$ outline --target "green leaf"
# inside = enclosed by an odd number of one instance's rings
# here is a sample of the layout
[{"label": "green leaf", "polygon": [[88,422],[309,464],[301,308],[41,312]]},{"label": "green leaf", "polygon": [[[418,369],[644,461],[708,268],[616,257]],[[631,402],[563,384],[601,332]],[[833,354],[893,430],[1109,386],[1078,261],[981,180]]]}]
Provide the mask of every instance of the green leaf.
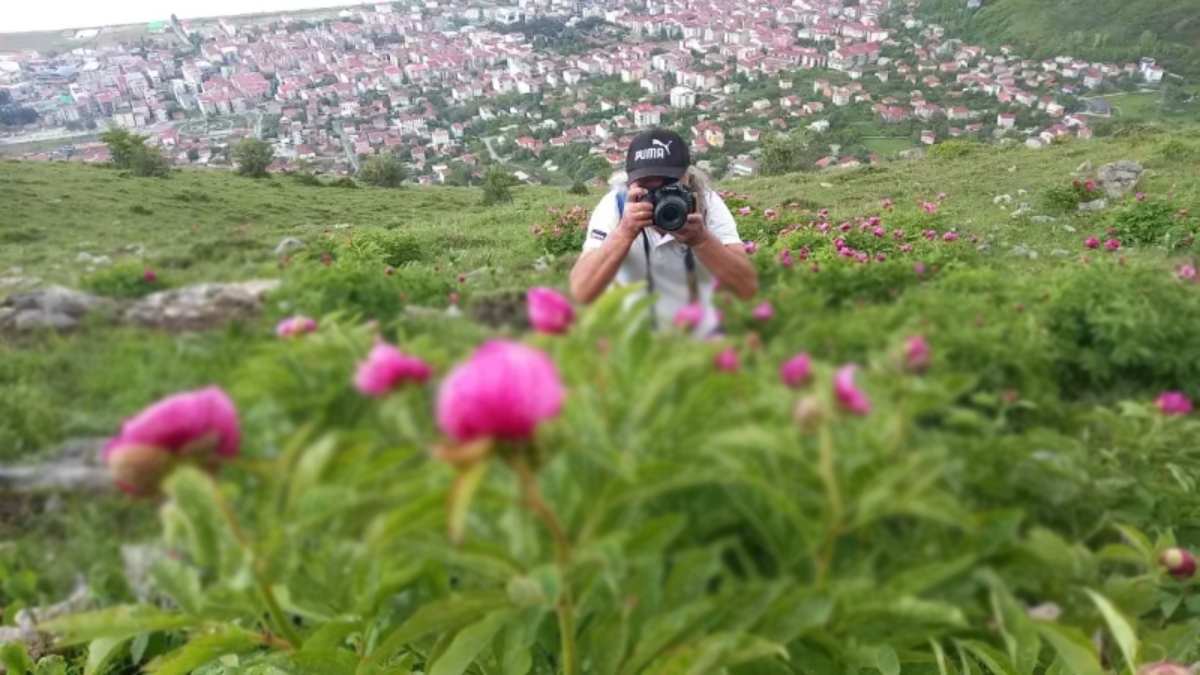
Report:
[{"label": "green leaf", "polygon": [[723,632],[704,636],[696,640],[678,645],[648,666],[643,672],[658,675],[705,675],[724,672],[726,668],[765,658],[787,659],[787,649],[781,645],[750,635],[728,632]]},{"label": "green leaf", "polygon": [[520,620],[511,622],[498,634],[494,650],[500,665],[500,675],[528,675],[533,665],[533,649],[538,637],[538,630],[545,613],[534,608],[523,612]]},{"label": "green leaf", "polygon": [[1076,675],[1105,675],[1092,643],[1076,629],[1054,624],[1038,622],[1037,627],[1040,636],[1054,648],[1067,671]]},{"label": "green leaf", "polygon": [[29,656],[24,645],[17,642],[7,642],[0,646],[0,662],[5,668],[9,675],[26,675],[34,670],[35,664]]},{"label": "green leaf", "polygon": [[92,641],[99,638],[128,639],[145,632],[179,629],[197,624],[198,620],[188,616],[168,612],[145,606],[118,606],[102,610],[63,616],[42,624],[43,629],[59,637],[61,646],[70,646]]},{"label": "green leaf", "polygon": [[88,654],[84,670],[84,675],[99,675],[105,672],[121,653],[121,649],[125,643],[126,639],[98,638],[88,644]]},{"label": "green leaf", "polygon": [[463,675],[478,655],[490,644],[497,634],[517,614],[512,610],[506,609],[491,613],[480,621],[466,627],[457,634],[440,658],[435,661],[428,675]]},{"label": "green leaf", "polygon": [[787,644],[804,634],[827,624],[832,616],[834,603],[830,597],[816,594],[811,589],[794,588],[773,602],[765,615],[755,628],[755,633],[767,639]]},{"label": "green leaf", "polygon": [[969,653],[995,675],[1016,675],[1016,672],[1008,658],[1002,653],[990,646],[976,641],[964,640],[955,640],[956,644],[963,650]]},{"label": "green leaf", "polygon": [[232,576],[240,561],[241,551],[221,505],[221,497],[211,477],[197,469],[185,466],[175,471],[166,481],[164,490],[183,517],[190,556],[203,568],[209,568]]},{"label": "green leaf", "polygon": [[165,556],[162,556],[155,560],[150,570],[150,574],[157,588],[176,602],[185,613],[199,614],[204,603],[204,597],[198,571],[182,562]]},{"label": "green leaf", "polygon": [[256,634],[230,626],[225,626],[214,632],[194,637],[181,648],[159,658],[147,665],[146,671],[158,675],[187,675],[196,669],[229,654],[239,654],[261,647],[261,641]]},{"label": "green leaf", "polygon": [[1137,635],[1130,623],[1122,613],[1104,596],[1090,589],[1084,589],[1103,615],[1113,637],[1120,649],[1128,667],[1131,672],[1136,669],[1139,646]]},{"label": "green leaf", "polygon": [[894,648],[889,645],[883,645],[877,648],[875,656],[875,667],[879,670],[882,675],[900,675],[901,668],[898,656]]},{"label": "green leaf", "polygon": [[952,667],[947,661],[944,649],[938,640],[934,639],[930,639],[930,644],[935,656],[935,660],[938,665],[938,675],[956,675]]},{"label": "green leaf", "polygon": [[421,607],[382,641],[362,664],[359,673],[372,673],[398,653],[405,645],[432,635],[450,632],[476,621],[492,612],[510,606],[505,593],[488,592],[465,596],[453,596]]},{"label": "green leaf", "polygon": [[41,657],[38,662],[34,670],[34,675],[67,675],[67,663],[63,657],[56,654]]}]

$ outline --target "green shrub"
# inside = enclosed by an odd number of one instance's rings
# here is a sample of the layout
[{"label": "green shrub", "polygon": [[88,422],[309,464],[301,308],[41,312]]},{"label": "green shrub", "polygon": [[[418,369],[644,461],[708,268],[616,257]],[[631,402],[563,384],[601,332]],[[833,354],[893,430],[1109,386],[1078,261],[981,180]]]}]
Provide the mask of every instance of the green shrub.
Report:
[{"label": "green shrub", "polygon": [[255,178],[262,178],[268,176],[268,168],[274,159],[274,148],[267,142],[251,138],[244,138],[233,149],[232,154],[239,174]]},{"label": "green shrub", "polygon": [[1146,199],[1128,203],[1109,215],[1109,221],[1121,242],[1144,245],[1162,245],[1169,249],[1174,249],[1191,245],[1196,231],[1195,225],[1179,213],[1178,209],[1169,201],[1162,199]]},{"label": "green shrub", "polygon": [[540,248],[548,254],[554,256],[578,254],[581,250],[586,235],[590,214],[584,207],[577,205],[566,210],[553,207],[548,210],[549,222],[532,226],[531,231]]},{"label": "green shrub", "polygon": [[982,144],[967,140],[955,139],[950,139],[934,145],[929,148],[929,156],[936,159],[949,160],[957,159],[969,156],[985,148]]},{"label": "green shrub", "polygon": [[84,288],[99,295],[115,298],[138,298],[169,287],[157,273],[148,273],[148,269],[144,264],[135,261],[117,262],[109,267],[101,269],[85,277],[81,282]]},{"label": "green shrub", "polygon": [[397,268],[412,262],[418,262],[424,259],[425,255],[424,247],[418,237],[410,232],[374,229],[357,232],[355,237],[362,242],[378,248],[380,259],[386,264]]},{"label": "green shrub", "polygon": [[1041,198],[1042,209],[1049,213],[1060,214],[1069,214],[1077,211],[1080,204],[1103,198],[1104,194],[1092,180],[1083,180],[1075,179],[1070,186],[1052,186],[1043,191]]},{"label": "green shrub", "polygon": [[390,154],[370,157],[362,167],[358,175],[359,179],[366,183],[377,187],[392,188],[400,187],[407,175],[407,171],[404,165],[397,156]]}]

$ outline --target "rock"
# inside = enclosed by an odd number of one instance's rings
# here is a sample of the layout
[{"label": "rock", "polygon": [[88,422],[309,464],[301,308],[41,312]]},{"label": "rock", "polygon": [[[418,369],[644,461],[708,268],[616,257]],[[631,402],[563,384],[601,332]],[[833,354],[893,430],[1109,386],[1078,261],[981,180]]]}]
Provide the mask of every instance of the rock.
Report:
[{"label": "rock", "polygon": [[107,469],[100,460],[100,453],[107,439],[101,438],[71,439],[49,454],[50,459],[37,464],[0,466],[0,493],[15,494],[50,492],[107,492],[113,489],[112,480]]},{"label": "rock", "polygon": [[17,274],[9,276],[4,276],[0,277],[0,289],[27,290],[37,287],[41,282],[40,278],[29,276],[24,276]]},{"label": "rock", "polygon": [[1081,175],[1091,171],[1093,167],[1091,160],[1086,160],[1077,167],[1074,172],[1075,174],[1079,174]]},{"label": "rock", "polygon": [[1011,213],[1011,218],[1019,218],[1024,216],[1027,214],[1032,212],[1032,208],[1030,204],[1023,202],[1019,204],[1018,208]]},{"label": "rock", "polygon": [[306,245],[304,241],[298,238],[292,237],[286,237],[280,241],[274,249],[274,254],[278,257],[282,257],[304,248]]},{"label": "rock", "polygon": [[108,256],[102,255],[97,256],[86,252],[80,252],[75,259],[76,263],[94,266],[105,266],[111,264],[111,260]]},{"label": "rock", "polygon": [[136,257],[144,257],[146,249],[144,244],[138,243],[126,245],[122,250]]},{"label": "rock", "polygon": [[553,261],[553,257],[548,255],[544,255],[536,259],[533,265],[534,270],[538,272],[543,272],[550,268]]},{"label": "rock", "polygon": [[1063,226],[1063,230],[1069,233],[1076,233],[1076,228],[1068,224],[1064,224]]},{"label": "rock", "polygon": [[1144,170],[1141,164],[1131,160],[1119,160],[1119,161],[1103,165],[1097,170],[1097,184],[1111,198],[1120,198],[1134,189]]},{"label": "rock", "polygon": [[1018,196],[1026,196],[1028,193],[1028,191],[1024,189],[1018,189]]},{"label": "rock", "polygon": [[834,186],[830,183],[826,182],[822,182],[818,185],[823,188],[831,188]]},{"label": "rock", "polygon": [[1031,222],[1038,224],[1046,224],[1054,222],[1056,219],[1053,217],[1042,215],[1037,215],[1030,218]]},{"label": "rock", "polygon": [[1071,255],[1071,252],[1061,248],[1057,248],[1050,252],[1051,255],[1057,257],[1067,257]]},{"label": "rock", "polygon": [[173,331],[202,330],[218,326],[230,321],[244,319],[257,315],[261,310],[265,296],[279,286],[278,280],[254,280],[237,283],[204,283],[155,293],[140,300],[125,311],[124,318],[130,323]]},{"label": "rock", "polygon": [[19,643],[23,645],[31,658],[36,660],[51,650],[54,644],[53,637],[39,630],[38,626],[60,616],[77,613],[90,608],[92,595],[87,585],[80,580],[68,598],[60,603],[42,607],[22,609],[15,615],[12,626],[0,626],[0,643]]},{"label": "rock", "polygon": [[1001,194],[1003,195],[998,195],[993,198],[993,204],[998,205],[1003,204],[1007,204],[1012,203],[1013,199],[1012,195],[1008,194]]},{"label": "rock", "polygon": [[1107,199],[1101,198],[1088,202],[1083,202],[1078,205],[1078,210],[1082,212],[1091,212],[1103,210],[1108,207]]},{"label": "rock", "polygon": [[903,160],[915,160],[922,159],[925,155],[925,150],[921,148],[914,148],[905,150],[898,153],[898,157]]},{"label": "rock", "polygon": [[52,285],[31,291],[11,295],[0,304],[0,330],[13,330],[21,332],[43,329],[68,330],[76,327],[87,315],[114,307],[113,301],[60,286]]}]

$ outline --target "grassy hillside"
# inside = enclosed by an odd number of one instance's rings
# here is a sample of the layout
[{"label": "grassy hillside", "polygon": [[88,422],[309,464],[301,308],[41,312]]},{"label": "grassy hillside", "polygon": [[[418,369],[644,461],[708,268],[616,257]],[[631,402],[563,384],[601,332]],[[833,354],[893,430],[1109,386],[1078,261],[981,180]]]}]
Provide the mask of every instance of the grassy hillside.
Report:
[{"label": "grassy hillside", "polygon": [[1173,72],[1186,74],[1194,78],[1200,75],[1200,14],[1193,0],[985,0],[983,8],[972,13],[963,0],[922,0],[922,11],[929,17],[944,23],[966,39],[996,44],[1010,44],[1037,58],[1066,54],[1092,59],[1124,62],[1147,56],[1158,57]]},{"label": "grassy hillside", "polygon": [[[242,456],[213,480],[177,475],[155,588],[189,616],[121,624],[117,643],[142,630],[154,638],[117,648],[112,672],[127,672],[195,637],[192,666],[228,649],[249,669],[350,674],[366,658],[426,672],[481,670],[556,675],[567,652],[616,672],[710,672],[721,663],[734,675],[845,671],[930,672],[944,648],[965,671],[1094,673],[1125,657],[1113,640],[1097,651],[1086,637],[1114,624],[1083,589],[1099,591],[1128,619],[1140,642],[1137,659],[1199,660],[1200,608],[1183,601],[1194,587],[1164,574],[1156,556],[1166,546],[1200,544],[1196,414],[1166,418],[1153,402],[1169,389],[1200,399],[1200,283],[1179,271],[1195,262],[1200,209],[1200,130],[1135,135],[1033,150],[949,142],[927,159],[846,171],[724,183],[744,239],[755,241],[761,292],[751,303],[721,297],[726,336],[696,344],[673,332],[652,336],[613,297],[584,310],[566,335],[530,335],[522,295],[532,285],[563,287],[594,201],[550,188],[518,188],[512,204],[484,208],[477,189],[338,189],[188,170],[152,180],[79,165],[0,163],[0,276],[29,275],[122,298],[189,282],[274,277],[283,281],[260,319],[182,335],[95,323],[69,335],[0,336],[0,461],[29,460],[68,437],[107,437],[130,415],[168,394],[216,383],[229,392],[242,422]],[[82,577],[101,606],[134,601],[121,569],[120,545],[153,537],[156,508],[120,497],[10,500],[0,512],[0,605],[12,610],[59,599]],[[500,336],[542,349],[561,371],[568,399],[529,453],[536,479],[516,481],[529,448],[505,445],[486,472],[457,473],[440,460],[447,440],[433,422],[437,382],[481,342]],[[379,337],[430,363],[434,380],[375,400],[354,391],[354,369]],[[1074,178],[1120,158],[1146,166],[1138,191],[1095,213],[1076,212]],[[849,415],[837,402],[831,375],[852,362],[871,410]],[[799,351],[812,356],[811,384],[794,391],[780,382],[780,365]],[[320,318],[320,330],[297,339],[276,339],[273,323],[297,312]],[[478,602],[489,618],[450,612],[432,628],[392,634],[409,619]],[[448,511],[476,494],[461,522],[465,544],[447,541]],[[1029,621],[1023,609],[1047,601],[1063,609],[1059,623]],[[75,624],[75,636],[106,637],[114,622],[103,617]],[[524,507],[544,501],[563,523],[542,528]],[[272,249],[286,235],[305,240],[306,248],[280,260]],[[908,345],[919,335],[932,351],[927,363],[913,364]],[[716,369],[714,357],[729,348],[739,359],[735,372]],[[871,255],[862,264],[836,250],[846,244]],[[456,652],[461,669],[426,664]],[[559,648],[575,619],[580,644]],[[80,252],[112,259],[90,271]],[[466,317],[439,312],[457,297]],[[764,300],[774,308],[769,320],[751,313]],[[146,267],[159,272],[152,288],[139,282]],[[461,640],[491,630],[466,653]],[[1088,249],[1089,236],[1120,247]]]}]

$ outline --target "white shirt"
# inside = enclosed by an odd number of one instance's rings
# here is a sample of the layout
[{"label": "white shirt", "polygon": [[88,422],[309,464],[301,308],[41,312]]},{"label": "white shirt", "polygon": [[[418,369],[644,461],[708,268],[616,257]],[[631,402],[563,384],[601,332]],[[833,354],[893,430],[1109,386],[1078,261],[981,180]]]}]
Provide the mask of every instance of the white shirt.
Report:
[{"label": "white shirt", "polygon": [[[687,246],[668,235],[662,235],[652,226],[642,230],[649,239],[651,266],[655,292],[658,296],[655,306],[655,316],[659,326],[669,326],[676,313],[690,302],[685,256]],[[584,252],[599,249],[619,223],[619,217],[615,189],[604,196],[592,213],[583,246]],[[722,245],[741,244],[735,221],[728,207],[716,192],[709,190],[705,195],[706,227]],[[695,335],[710,336],[719,326],[719,316],[713,304],[715,278],[698,257],[695,257],[699,302],[705,309],[704,318],[697,327]],[[625,257],[616,275],[615,282],[622,285],[647,281],[647,266],[642,235],[637,236]],[[635,294],[634,301],[643,294]]]}]

